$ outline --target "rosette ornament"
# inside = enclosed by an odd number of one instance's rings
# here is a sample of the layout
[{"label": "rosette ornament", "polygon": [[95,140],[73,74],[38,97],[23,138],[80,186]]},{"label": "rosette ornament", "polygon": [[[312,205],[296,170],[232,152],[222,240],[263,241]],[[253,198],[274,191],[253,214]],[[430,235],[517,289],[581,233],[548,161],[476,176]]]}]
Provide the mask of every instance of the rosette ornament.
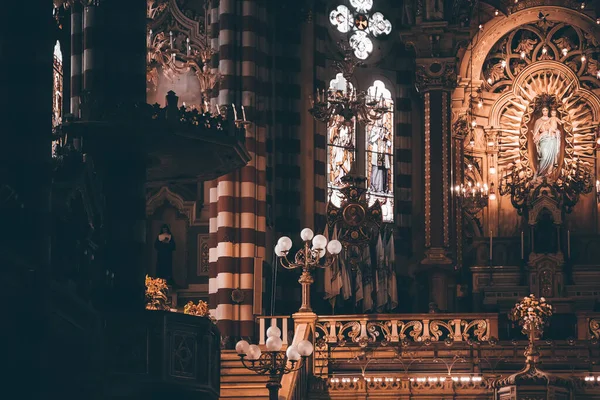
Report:
[{"label": "rosette ornament", "polygon": [[295,269],[302,269],[302,273],[298,281],[302,286],[302,304],[299,312],[312,312],[310,301],[310,286],[314,281],[311,271],[316,268],[329,268],[336,260],[338,255],[342,249],[342,244],[337,240],[328,241],[326,237],[322,235],[315,235],[310,228],[306,228],[301,231],[300,235],[304,245],[295,254],[293,262],[288,259],[288,255],[292,247],[292,240],[288,237],[284,236],[279,239],[275,249],[275,253],[282,267],[290,270]]}]

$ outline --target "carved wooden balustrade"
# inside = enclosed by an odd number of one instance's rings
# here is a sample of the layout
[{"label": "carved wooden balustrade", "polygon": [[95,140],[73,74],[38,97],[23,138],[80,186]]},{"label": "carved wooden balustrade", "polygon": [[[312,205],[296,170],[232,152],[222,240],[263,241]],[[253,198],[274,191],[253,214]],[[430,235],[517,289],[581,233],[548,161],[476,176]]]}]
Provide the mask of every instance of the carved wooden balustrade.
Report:
[{"label": "carved wooden balustrade", "polygon": [[482,342],[498,336],[498,314],[433,314],[407,314],[403,315],[395,314],[351,315],[337,316],[319,316],[315,329],[315,335],[319,346],[338,345],[336,346],[357,345],[363,347],[374,344],[384,345],[406,341],[420,342],[453,341],[466,341],[470,339]]},{"label": "carved wooden balustrade", "polygon": [[260,346],[264,346],[266,342],[266,332],[269,327],[274,326],[278,327],[282,331],[281,337],[284,348],[285,349],[293,338],[294,326],[293,319],[289,316],[258,316],[256,319],[258,323],[258,337],[259,339],[257,344]]}]

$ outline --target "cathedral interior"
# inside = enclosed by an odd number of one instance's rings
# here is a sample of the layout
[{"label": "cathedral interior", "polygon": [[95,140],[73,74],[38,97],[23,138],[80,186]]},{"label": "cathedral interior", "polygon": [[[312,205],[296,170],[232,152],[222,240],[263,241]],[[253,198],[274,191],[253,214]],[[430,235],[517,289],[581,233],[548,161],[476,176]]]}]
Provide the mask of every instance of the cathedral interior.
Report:
[{"label": "cathedral interior", "polygon": [[370,399],[573,400],[600,399],[600,0],[45,0],[4,4],[0,42],[4,152],[0,152],[0,245],[5,313],[1,354],[7,367],[5,392],[22,399]]}]

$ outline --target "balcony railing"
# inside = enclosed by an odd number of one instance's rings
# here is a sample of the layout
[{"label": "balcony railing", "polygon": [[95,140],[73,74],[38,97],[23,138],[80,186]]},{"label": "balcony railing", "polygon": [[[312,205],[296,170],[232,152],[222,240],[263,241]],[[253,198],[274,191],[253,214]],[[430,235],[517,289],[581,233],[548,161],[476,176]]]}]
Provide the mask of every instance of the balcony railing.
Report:
[{"label": "balcony railing", "polygon": [[269,327],[273,326],[277,326],[281,330],[282,334],[282,342],[284,347],[288,347],[289,341],[293,339],[289,337],[289,332],[294,332],[294,328],[293,319],[289,316],[257,316],[258,328],[258,336],[259,340],[258,345],[260,346],[264,346],[266,342],[266,332]]},{"label": "balcony railing", "polygon": [[492,337],[498,338],[498,314],[374,314],[372,315],[318,316],[315,337],[320,345],[335,345],[340,346],[356,344],[362,347],[374,344],[384,344],[411,341],[415,342],[456,341],[464,341],[473,340],[481,342],[487,341]]}]

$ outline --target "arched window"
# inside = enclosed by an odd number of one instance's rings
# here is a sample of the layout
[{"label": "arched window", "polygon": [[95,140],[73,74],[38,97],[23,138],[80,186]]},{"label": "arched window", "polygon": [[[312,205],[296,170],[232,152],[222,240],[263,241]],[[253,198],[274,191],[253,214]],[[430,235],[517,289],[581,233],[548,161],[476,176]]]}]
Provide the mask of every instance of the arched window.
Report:
[{"label": "arched window", "polygon": [[[62,54],[59,41],[57,41],[54,48],[53,65],[53,89],[52,124],[53,128],[61,124],[62,120],[63,92],[63,71]],[[56,157],[56,148],[58,144],[56,141],[53,141],[51,151],[52,157]]]},{"label": "arched window", "polygon": [[[341,178],[349,172],[355,157],[355,144],[356,122],[354,119],[351,125],[332,124],[327,131],[328,142],[327,155],[327,172],[328,200],[332,201],[334,205],[339,206],[341,202],[339,189],[342,185]],[[330,81],[330,90],[341,91],[345,91],[347,82],[341,73],[337,73],[336,78]],[[350,84],[351,89],[353,84]]]},{"label": "arched window", "polygon": [[57,41],[54,48],[53,67],[53,106],[52,123],[54,127],[62,123],[63,86],[63,67],[62,54],[59,41]]},{"label": "arched window", "polygon": [[381,203],[384,222],[394,222],[394,193],[393,189],[394,167],[394,103],[390,92],[382,81],[375,80],[372,86],[368,88],[368,96],[375,98],[389,109],[381,119],[367,124],[365,131],[366,150],[365,161],[365,170],[367,181],[369,204],[373,204],[377,199]]}]

